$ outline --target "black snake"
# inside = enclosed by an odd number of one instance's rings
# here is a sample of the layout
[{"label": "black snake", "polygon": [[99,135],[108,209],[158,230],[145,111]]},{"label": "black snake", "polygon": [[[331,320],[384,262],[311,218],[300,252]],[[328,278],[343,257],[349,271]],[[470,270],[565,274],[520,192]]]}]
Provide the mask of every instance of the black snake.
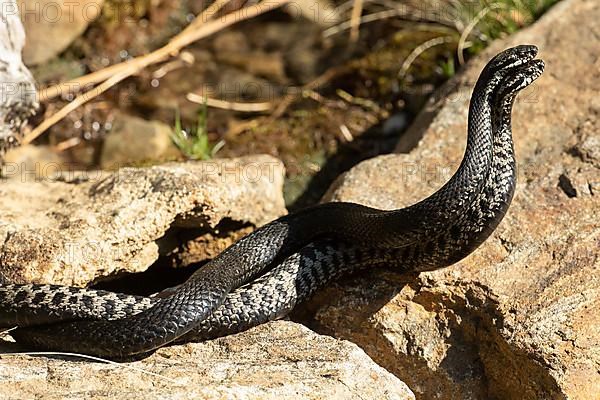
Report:
[{"label": "black snake", "polygon": [[369,267],[392,266],[401,271],[424,271],[448,266],[467,256],[489,236],[506,213],[514,192],[516,177],[511,128],[511,113],[515,95],[542,74],[545,64],[536,58],[536,46],[524,45],[505,50],[493,58],[482,71],[473,91],[469,111],[467,148],[461,164],[453,177],[436,193],[416,204],[399,210],[383,211],[351,203],[325,203],[282,217],[260,228],[237,242],[195,273],[166,297],[141,297],[94,290],[52,285],[0,284],[0,326],[19,326],[10,333],[19,342],[27,346],[117,358],[147,352],[173,341],[204,339],[240,331],[284,315],[300,302],[336,277]]}]

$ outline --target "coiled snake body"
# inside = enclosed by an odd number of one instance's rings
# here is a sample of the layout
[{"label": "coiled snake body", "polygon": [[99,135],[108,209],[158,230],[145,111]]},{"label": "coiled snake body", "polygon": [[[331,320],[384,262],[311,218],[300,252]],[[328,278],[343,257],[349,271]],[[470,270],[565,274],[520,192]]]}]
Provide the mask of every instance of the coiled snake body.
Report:
[{"label": "coiled snake body", "polygon": [[516,177],[511,128],[511,110],[516,94],[540,76],[544,68],[543,61],[534,59],[538,49],[534,46],[516,46],[495,56],[483,70],[477,82],[470,102],[467,145],[463,161],[454,176],[436,193],[416,204],[399,210],[383,211],[351,203],[329,203],[316,206],[279,218],[240,240],[195,273],[169,296],[162,298],[132,296],[102,291],[51,285],[0,284],[0,326],[19,326],[10,333],[20,343],[38,348],[75,352],[114,358],[147,352],[173,341],[204,339],[241,331],[284,315],[319,288],[341,275],[376,266],[394,266],[400,271],[424,271],[451,265],[472,252],[491,234],[506,212],[513,195]]}]

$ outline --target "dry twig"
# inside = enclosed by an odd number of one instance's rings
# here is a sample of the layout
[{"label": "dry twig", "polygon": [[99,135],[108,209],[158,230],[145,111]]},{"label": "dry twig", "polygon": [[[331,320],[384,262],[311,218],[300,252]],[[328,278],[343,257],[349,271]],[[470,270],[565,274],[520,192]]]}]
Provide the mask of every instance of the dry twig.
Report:
[{"label": "dry twig", "polygon": [[[218,0],[200,14],[181,32],[177,35],[166,45],[148,54],[117,64],[104,68],[81,77],[40,90],[38,96],[38,101],[43,102],[49,100],[60,95],[71,94],[84,90],[85,87],[105,81],[116,74],[128,71],[133,75],[148,66],[162,61],[172,56],[177,55],[180,49],[193,42],[189,40],[192,32],[199,29],[203,22],[207,22],[215,14],[231,0]],[[225,19],[233,14],[228,14]]]},{"label": "dry twig", "polygon": [[190,102],[206,105],[211,107],[240,112],[262,112],[269,111],[274,105],[270,102],[259,102],[253,103],[233,102],[211,98],[195,93],[188,93],[186,97]]},{"label": "dry twig", "polygon": [[424,52],[432,47],[444,44],[453,42],[456,40],[455,37],[449,36],[438,36],[422,43],[418,46],[407,56],[402,65],[398,73],[398,78],[401,79],[405,77],[410,67],[415,60]]},{"label": "dry twig", "polygon": [[357,41],[359,37],[360,21],[363,9],[363,0],[354,0],[350,22],[351,26],[350,33],[350,42],[353,43]]},{"label": "dry twig", "polygon": [[479,11],[477,15],[473,18],[461,33],[457,48],[457,52],[458,60],[460,65],[464,64],[464,50],[467,46],[466,45],[466,41],[472,31],[479,22],[491,11],[500,8],[505,7],[501,4],[496,3],[490,5]]},{"label": "dry twig", "polygon": [[83,104],[97,96],[119,82],[137,73],[148,66],[165,60],[179,52],[184,47],[200,39],[204,38],[238,22],[252,18],[286,4],[289,0],[264,0],[255,5],[246,7],[230,13],[218,19],[208,20],[230,0],[218,0],[195,18],[189,26],[176,36],[166,45],[151,53],[128,61],[123,63],[114,65],[80,78],[48,89],[41,94],[40,98],[45,100],[64,93],[78,91],[86,85],[101,82],[99,86],[82,94],[39,125],[25,136],[23,143],[29,143],[50,127],[62,119],[69,113]]}]

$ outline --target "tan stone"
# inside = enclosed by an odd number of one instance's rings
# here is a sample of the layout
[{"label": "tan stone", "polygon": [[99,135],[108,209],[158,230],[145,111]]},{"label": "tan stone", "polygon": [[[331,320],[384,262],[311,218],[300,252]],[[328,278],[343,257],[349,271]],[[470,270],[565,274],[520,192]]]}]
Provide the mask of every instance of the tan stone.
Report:
[{"label": "tan stone", "polygon": [[172,141],[171,136],[173,132],[171,127],[159,121],[148,121],[134,116],[120,115],[115,120],[112,130],[106,137],[103,143],[100,166],[105,169],[112,169],[136,163],[142,163],[157,160],[162,161],[180,158],[181,154],[179,150]]},{"label": "tan stone", "polygon": [[[280,161],[270,156],[254,156],[201,162],[175,163],[147,168],[124,168],[114,172],[99,171],[73,172],[50,169],[51,174],[40,177],[16,172],[0,182],[0,200],[3,209],[0,224],[0,282],[40,282],[75,285],[84,285],[93,280],[123,272],[138,272],[146,270],[160,255],[179,250],[185,253],[177,236],[183,230],[201,235],[211,232],[222,237],[239,237],[235,232],[228,232],[227,225],[261,225],[285,213],[282,191],[284,170]],[[198,256],[186,256],[199,262]],[[204,254],[212,253],[205,248]],[[193,251],[202,252],[196,247]]]},{"label": "tan stone", "polygon": [[[245,333],[202,343],[194,343],[163,348],[142,361],[120,364],[107,364],[91,362],[74,362],[69,359],[24,356],[24,355],[3,356],[0,360],[0,397],[14,399],[36,398],[40,396],[51,399],[77,398],[96,399],[274,399],[371,399],[394,400],[415,399],[410,389],[396,377],[376,364],[357,346],[349,342],[319,335],[293,322],[276,321],[251,330]],[[2,352],[15,350],[14,346],[5,343],[1,348]]]},{"label": "tan stone", "polygon": [[23,59],[26,64],[31,65],[39,64],[49,60],[65,50],[77,37],[83,33],[89,24],[97,18],[101,11],[104,0],[86,0],[80,1],[56,0],[19,0],[18,4],[27,39],[23,51]]},{"label": "tan stone", "polygon": [[425,197],[442,185],[457,167],[465,148],[468,99],[481,69],[493,54],[517,44],[530,43],[540,46],[540,57],[547,62],[545,76],[518,96],[513,113],[513,131],[519,169],[517,192],[507,215],[490,239],[468,258],[445,270],[421,274],[417,279],[399,278],[383,271],[352,280],[349,286],[336,286],[320,296],[330,300],[315,313],[322,330],[360,344],[373,359],[405,381],[419,398],[584,399],[600,398],[600,224],[600,169],[597,146],[600,105],[600,43],[596,24],[600,17],[600,3],[595,1],[569,0],[559,3],[531,27],[494,44],[469,63],[465,71],[439,92],[400,144],[401,149],[422,137],[417,147],[408,153],[384,156],[361,163],[339,180],[328,196],[336,200],[353,201],[381,208],[400,208]]},{"label": "tan stone", "polygon": [[27,176],[31,179],[44,179],[58,171],[69,170],[72,166],[63,154],[46,145],[35,145],[27,144],[11,149],[5,154],[4,161],[0,171],[2,176],[9,176],[14,175]]}]

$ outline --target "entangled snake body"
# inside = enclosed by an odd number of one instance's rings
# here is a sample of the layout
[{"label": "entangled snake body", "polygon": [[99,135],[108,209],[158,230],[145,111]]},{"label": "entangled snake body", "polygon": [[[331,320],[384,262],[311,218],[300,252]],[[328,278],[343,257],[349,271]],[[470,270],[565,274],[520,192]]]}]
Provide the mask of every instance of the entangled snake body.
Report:
[{"label": "entangled snake body", "polygon": [[522,45],[503,51],[493,58],[482,71],[474,89],[469,108],[468,133],[465,155],[457,171],[445,185],[431,196],[411,206],[397,210],[385,211],[350,203],[325,203],[279,218],[241,239],[196,272],[167,297],[141,297],[96,290],[52,285],[0,284],[0,326],[19,326],[10,334],[24,346],[119,358],[147,352],[174,341],[205,339],[241,331],[284,315],[318,289],[342,275],[373,267],[390,266],[402,272],[431,270],[451,265],[471,253],[491,234],[506,213],[514,192],[516,178],[511,126],[511,113],[515,96],[543,73],[544,63],[536,58],[536,46]]}]

